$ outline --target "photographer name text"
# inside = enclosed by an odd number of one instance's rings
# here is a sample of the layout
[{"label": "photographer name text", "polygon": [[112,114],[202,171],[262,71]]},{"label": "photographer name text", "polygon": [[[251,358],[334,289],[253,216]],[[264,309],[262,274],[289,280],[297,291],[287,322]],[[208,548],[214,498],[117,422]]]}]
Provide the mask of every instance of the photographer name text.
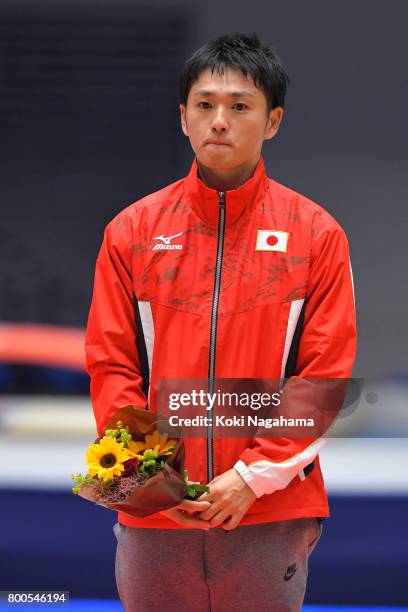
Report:
[{"label": "photographer name text", "polygon": [[185,417],[180,417],[177,415],[170,415],[169,422],[172,427],[207,427],[211,426],[220,427],[262,427],[268,429],[275,427],[315,427],[315,422],[313,418],[288,418],[281,416],[273,418],[263,418],[256,415],[244,415],[229,417],[222,415],[216,415],[214,418],[201,415],[195,416],[191,418]]}]

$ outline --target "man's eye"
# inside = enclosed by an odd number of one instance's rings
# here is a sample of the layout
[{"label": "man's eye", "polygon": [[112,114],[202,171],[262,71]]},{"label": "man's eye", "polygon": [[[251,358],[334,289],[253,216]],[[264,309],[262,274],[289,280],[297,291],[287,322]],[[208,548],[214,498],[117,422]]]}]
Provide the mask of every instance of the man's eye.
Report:
[{"label": "man's eye", "polygon": [[234,106],[236,110],[240,111],[245,110],[248,108],[246,104],[242,103],[236,103]]},{"label": "man's eye", "polygon": [[199,108],[206,109],[210,108],[210,104],[207,102],[199,102],[198,104]]}]

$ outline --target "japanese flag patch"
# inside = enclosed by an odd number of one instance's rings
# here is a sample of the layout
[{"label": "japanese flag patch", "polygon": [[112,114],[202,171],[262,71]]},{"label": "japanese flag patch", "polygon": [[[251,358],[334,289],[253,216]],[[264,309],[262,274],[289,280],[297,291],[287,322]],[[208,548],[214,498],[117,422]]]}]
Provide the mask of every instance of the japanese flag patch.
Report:
[{"label": "japanese flag patch", "polygon": [[273,251],[286,252],[289,234],[288,232],[276,230],[258,230],[255,250],[260,251]]}]

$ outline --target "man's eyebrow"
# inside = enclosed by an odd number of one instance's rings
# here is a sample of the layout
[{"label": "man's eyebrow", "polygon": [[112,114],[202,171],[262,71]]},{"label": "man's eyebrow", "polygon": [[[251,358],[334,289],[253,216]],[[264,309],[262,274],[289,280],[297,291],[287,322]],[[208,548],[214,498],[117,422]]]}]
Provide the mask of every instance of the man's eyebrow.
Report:
[{"label": "man's eyebrow", "polygon": [[[230,97],[247,98],[255,98],[255,95],[245,91],[236,91],[232,92],[227,93]],[[207,90],[200,90],[194,93],[194,97],[209,97],[217,93],[215,92],[217,91]]]}]

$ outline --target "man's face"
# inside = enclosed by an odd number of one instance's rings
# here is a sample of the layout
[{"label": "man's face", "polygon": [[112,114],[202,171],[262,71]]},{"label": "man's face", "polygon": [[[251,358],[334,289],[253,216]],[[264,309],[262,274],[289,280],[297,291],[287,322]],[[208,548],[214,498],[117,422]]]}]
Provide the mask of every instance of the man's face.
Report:
[{"label": "man's face", "polygon": [[193,84],[189,93],[186,106],[180,104],[182,130],[189,139],[198,161],[205,166],[214,170],[224,170],[255,164],[260,157],[263,140],[272,138],[277,132],[284,110],[279,106],[268,113],[266,97],[262,90],[258,89],[251,78],[247,78],[240,72],[227,68],[222,76],[208,69],[201,73],[198,80]]}]

